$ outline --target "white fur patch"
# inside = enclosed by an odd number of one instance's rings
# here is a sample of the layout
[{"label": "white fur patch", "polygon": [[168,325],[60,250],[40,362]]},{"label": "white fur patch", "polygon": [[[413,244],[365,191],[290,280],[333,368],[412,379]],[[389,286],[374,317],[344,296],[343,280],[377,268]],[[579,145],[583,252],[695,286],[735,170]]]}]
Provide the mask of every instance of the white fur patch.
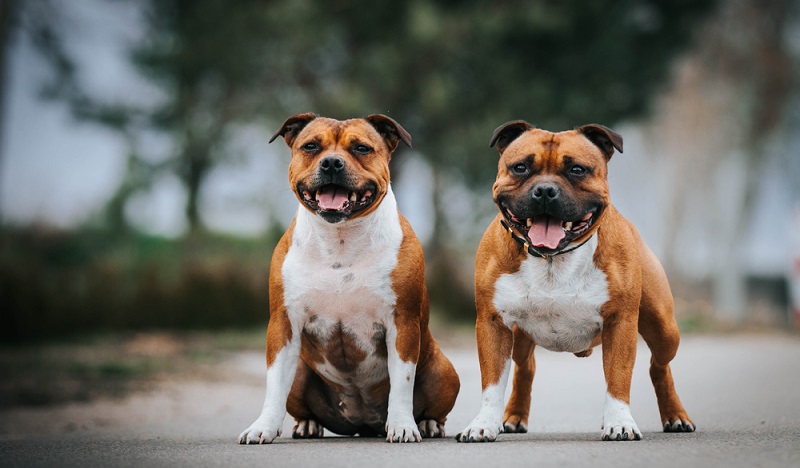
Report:
[{"label": "white fur patch", "polygon": [[609,393],[606,393],[603,418],[603,429],[602,436],[603,440],[638,440],[643,437],[631,414],[630,409],[628,404],[611,396]]},{"label": "white fur patch", "polygon": [[305,324],[312,314],[334,322],[350,319],[351,328],[357,336],[371,336],[373,322],[368,319],[373,318],[385,325],[389,323],[396,299],[390,276],[397,264],[397,256],[403,236],[394,196],[390,188],[381,203],[369,216],[332,225],[301,206],[298,211],[291,245],[282,265],[284,300],[291,322]]},{"label": "white fur patch", "polygon": [[502,420],[504,409],[504,400],[506,387],[511,365],[511,359],[507,359],[502,374],[497,384],[488,386],[482,391],[481,406],[478,414],[462,432],[456,438],[461,442],[475,442],[494,441],[503,430]]},{"label": "white fur patch", "polygon": [[529,256],[525,259],[516,273],[501,275],[496,282],[493,303],[495,308],[509,327],[515,324],[529,334],[537,345],[552,351],[581,352],[589,348],[594,338],[602,329],[602,319],[599,313],[601,307],[609,298],[606,274],[594,265],[593,256],[597,246],[597,236],[594,236],[583,246],[572,252],[547,259]]},{"label": "white fur patch", "polygon": [[419,442],[422,438],[413,416],[413,392],[416,370],[416,363],[403,361],[400,357],[396,347],[397,331],[394,327],[387,330],[386,342],[387,346],[387,361],[390,380],[390,388],[386,429],[388,442]]},{"label": "white fur patch", "polygon": [[272,443],[275,438],[281,435],[282,426],[286,413],[286,402],[293,382],[299,359],[300,337],[295,333],[290,343],[279,352],[271,366],[267,368],[265,399],[260,416],[244,431],[239,435],[239,443],[246,444]]}]

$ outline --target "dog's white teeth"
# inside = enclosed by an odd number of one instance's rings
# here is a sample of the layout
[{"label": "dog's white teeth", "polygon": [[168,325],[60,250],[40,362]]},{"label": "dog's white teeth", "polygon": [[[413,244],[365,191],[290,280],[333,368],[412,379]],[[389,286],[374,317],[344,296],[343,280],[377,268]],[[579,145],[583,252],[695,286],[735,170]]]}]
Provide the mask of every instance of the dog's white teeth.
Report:
[{"label": "dog's white teeth", "polygon": [[351,192],[349,196],[349,201],[353,203],[355,203],[357,200],[357,196],[356,192]]},{"label": "dog's white teeth", "polygon": [[569,231],[572,229],[573,222],[566,222],[564,225],[564,230]]},{"label": "dog's white teeth", "polygon": [[533,218],[527,218],[526,223],[527,221],[527,227],[531,227],[533,224]]},{"label": "dog's white teeth", "polygon": [[320,191],[318,189],[315,193],[315,201],[317,201],[318,203],[320,195]]}]

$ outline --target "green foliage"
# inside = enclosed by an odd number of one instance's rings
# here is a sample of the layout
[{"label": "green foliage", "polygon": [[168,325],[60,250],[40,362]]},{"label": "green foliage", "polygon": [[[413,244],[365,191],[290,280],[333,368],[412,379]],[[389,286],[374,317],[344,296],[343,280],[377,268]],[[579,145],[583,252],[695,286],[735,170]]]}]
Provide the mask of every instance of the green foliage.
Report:
[{"label": "green foliage", "polygon": [[[165,98],[154,107],[102,102],[76,85],[70,62],[58,49],[57,40],[42,40],[40,45],[66,79],[56,81],[62,92],[52,93],[71,101],[77,115],[103,123],[128,134],[151,131],[166,133],[175,144],[171,162],[159,168],[175,172],[188,187],[187,215],[193,231],[200,226],[196,197],[210,168],[229,157],[228,144],[238,125],[265,118],[273,129],[290,114],[309,111],[341,118],[388,112],[412,132],[417,150],[436,169],[459,175],[467,182],[483,187],[493,179],[495,160],[486,146],[494,127],[510,119],[524,119],[555,131],[594,121],[608,125],[641,115],[668,73],[672,58],[690,43],[692,27],[714,5],[714,0],[647,0],[487,1],[414,0],[406,2],[339,0],[298,0],[265,2],[256,0],[151,0],[141,2],[146,32],[131,49],[131,59],[141,73],[164,91]],[[45,38],[55,38],[52,28],[43,28]]]},{"label": "green foliage", "polygon": [[[346,116],[386,110],[408,126],[420,151],[433,165],[464,176],[466,181],[486,186],[493,179],[496,161],[487,146],[492,130],[505,121],[523,118],[545,128],[560,130],[591,122],[610,124],[642,114],[658,86],[666,79],[672,57],[686,46],[697,18],[710,7],[712,1],[653,1],[639,0],[456,2],[430,0],[397,3],[319,2],[320,15],[338,22],[338,67],[319,76],[335,80],[330,92],[313,92],[310,97],[320,112]],[[319,43],[300,56],[324,56],[325,44]],[[308,26],[294,34],[315,34]]]}]

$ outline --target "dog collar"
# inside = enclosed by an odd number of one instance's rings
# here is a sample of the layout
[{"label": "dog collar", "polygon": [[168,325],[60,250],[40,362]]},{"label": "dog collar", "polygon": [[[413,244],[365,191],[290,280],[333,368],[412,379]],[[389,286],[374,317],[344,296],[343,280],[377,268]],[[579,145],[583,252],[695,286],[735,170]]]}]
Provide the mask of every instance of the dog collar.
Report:
[{"label": "dog collar", "polygon": [[539,252],[529,243],[527,239],[516,233],[504,217],[501,217],[500,222],[504,229],[508,231],[513,239],[525,249],[530,255],[547,260],[551,257],[560,255],[571,252],[579,248],[588,242],[592,238],[594,234],[578,245],[569,249],[559,251],[552,254],[543,254]]}]

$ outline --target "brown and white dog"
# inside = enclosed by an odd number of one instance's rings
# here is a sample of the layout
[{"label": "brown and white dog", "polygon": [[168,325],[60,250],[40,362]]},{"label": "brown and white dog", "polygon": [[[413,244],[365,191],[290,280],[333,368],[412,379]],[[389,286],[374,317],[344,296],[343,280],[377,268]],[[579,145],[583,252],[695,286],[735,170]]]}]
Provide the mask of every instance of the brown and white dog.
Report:
[{"label": "brown and white dog", "polygon": [[292,151],[288,180],[300,203],[295,219],[274,250],[270,274],[270,319],[267,331],[266,354],[267,367],[266,394],[261,416],[239,436],[240,443],[271,443],[280,433],[287,410],[296,420],[293,438],[314,438],[323,436],[323,428],[342,435],[385,436],[388,442],[413,442],[425,437],[443,437],[445,418],[454,405],[460,382],[450,361],[443,355],[428,328],[429,306],[424,277],[423,249],[405,218],[400,214],[390,186],[389,159],[400,141],[410,146],[411,137],[397,122],[383,115],[340,121],[307,113],[289,117],[271,141],[282,135]]},{"label": "brown and white dog", "polygon": [[[497,178],[493,186],[493,198],[500,212],[483,235],[477,254],[475,280],[477,315],[476,331],[482,380],[482,402],[478,415],[455,439],[462,442],[494,441],[500,432],[526,432],[535,364],[533,348],[537,345],[553,351],[566,351],[585,358],[597,344],[602,344],[604,374],[607,383],[601,439],[606,440],[639,440],[642,436],[629,410],[630,387],[637,346],[637,334],[641,334],[652,352],[650,375],[655,388],[664,431],[691,432],[696,429],[676,394],[669,365],[679,345],[679,333],[673,314],[673,300],[664,270],[633,225],[610,204],[606,166],[615,149],[622,152],[622,136],[601,125],[588,125],[558,134],[538,129],[523,121],[512,121],[496,129],[489,146],[497,145],[500,155]],[[503,399],[512,359],[515,364],[513,391],[503,412]]]}]

